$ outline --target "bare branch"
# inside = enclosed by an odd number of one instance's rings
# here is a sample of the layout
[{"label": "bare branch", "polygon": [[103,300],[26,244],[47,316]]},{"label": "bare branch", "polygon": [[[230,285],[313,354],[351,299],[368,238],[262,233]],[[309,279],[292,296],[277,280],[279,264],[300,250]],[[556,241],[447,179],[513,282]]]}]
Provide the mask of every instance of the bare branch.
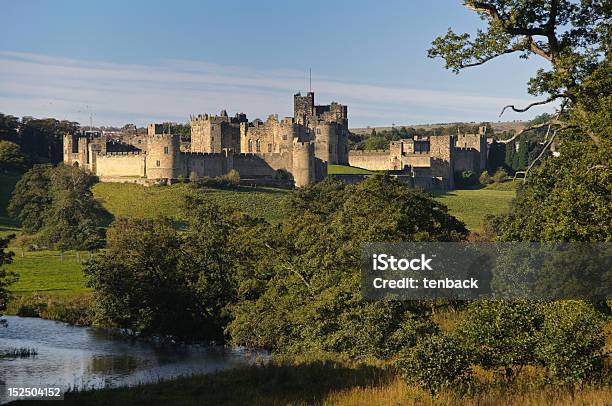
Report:
[{"label": "bare branch", "polygon": [[518,108],[513,105],[508,105],[503,108],[499,115],[501,117],[505,111],[506,109],[511,108],[513,111],[518,112],[524,112],[535,106],[547,104],[557,99],[562,98],[568,98],[567,94],[563,93],[564,94],[557,94],[552,96],[545,100],[532,103],[527,106],[523,108]]},{"label": "bare branch", "polygon": [[524,177],[523,180],[525,182],[527,178],[529,172],[533,167],[543,156],[548,149],[549,149],[553,142],[557,134],[557,130],[555,130],[552,135],[549,141],[544,147],[538,156],[532,162],[525,171]]},{"label": "bare branch", "polygon": [[497,141],[497,142],[505,144],[512,142],[514,140],[524,133],[529,131],[547,126],[552,124],[549,122],[545,122],[547,123],[543,123],[531,126],[526,127],[521,130],[508,139],[502,140]]}]

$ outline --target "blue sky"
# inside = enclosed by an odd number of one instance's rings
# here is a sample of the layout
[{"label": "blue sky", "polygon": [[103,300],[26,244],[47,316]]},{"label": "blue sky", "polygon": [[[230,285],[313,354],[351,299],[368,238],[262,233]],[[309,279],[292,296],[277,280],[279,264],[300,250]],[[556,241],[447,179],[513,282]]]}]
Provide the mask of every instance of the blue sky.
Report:
[{"label": "blue sky", "polygon": [[[0,27],[0,112],[16,115],[48,116],[85,122],[92,111],[95,125],[119,125],[130,122],[141,125],[156,121],[187,121],[190,114],[219,111],[244,112],[251,118],[265,118],[268,114],[291,115],[293,92],[308,90],[308,67],[312,68],[313,86],[319,104],[336,101],[349,105],[350,127],[467,121],[497,121],[501,106],[510,103],[526,104],[534,100],[526,91],[526,82],[543,63],[534,59],[525,61],[511,55],[457,75],[444,69],[442,61],[427,59],[426,51],[435,35],[444,34],[450,25],[457,31],[474,32],[482,23],[477,15],[463,7],[460,0],[408,1],[255,1],[61,1],[8,0],[3,2],[3,23]],[[526,115],[506,113],[504,119],[527,119],[547,109],[541,108]]]}]

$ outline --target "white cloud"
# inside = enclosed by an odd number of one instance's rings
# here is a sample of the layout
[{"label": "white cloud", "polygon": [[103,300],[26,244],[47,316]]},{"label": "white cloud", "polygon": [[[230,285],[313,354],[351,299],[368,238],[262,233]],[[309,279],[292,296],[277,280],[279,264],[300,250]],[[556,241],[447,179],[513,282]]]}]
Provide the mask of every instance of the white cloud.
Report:
[{"label": "white cloud", "polygon": [[[167,120],[185,121],[191,113],[216,112],[222,109],[245,112],[251,118],[259,117],[264,118],[269,114],[290,115],[292,110],[292,95],[306,84],[305,73],[286,69],[262,70],[185,60],[162,60],[158,65],[123,64],[100,61],[87,61],[21,52],[0,51],[0,112],[16,115],[49,116],[87,122],[88,111],[93,111],[95,124],[105,125],[132,122],[142,125],[148,122]],[[525,105],[532,101],[526,98],[521,100],[420,88],[396,87],[362,83],[349,83],[318,76],[316,80],[317,99],[321,102],[338,101],[349,106],[351,126],[452,121],[496,120],[501,106],[510,103]]]}]

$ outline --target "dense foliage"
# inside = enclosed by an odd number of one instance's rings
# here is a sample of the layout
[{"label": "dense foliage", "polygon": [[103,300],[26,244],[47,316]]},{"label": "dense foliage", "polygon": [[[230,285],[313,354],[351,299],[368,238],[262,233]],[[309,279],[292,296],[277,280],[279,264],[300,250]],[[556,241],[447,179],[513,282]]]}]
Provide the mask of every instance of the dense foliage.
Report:
[{"label": "dense foliage", "polygon": [[72,133],[77,129],[78,123],[62,120],[62,121],[50,118],[42,119],[37,119],[30,117],[23,117],[20,121],[18,118],[0,113],[0,141],[9,141],[19,146],[19,154],[22,160],[28,164],[41,163],[49,163],[56,164],[62,161],[63,157],[63,136],[67,133]]},{"label": "dense foliage", "polygon": [[[0,238],[0,316],[6,310],[9,296],[8,292],[6,289],[10,284],[14,283],[17,279],[15,274],[7,271],[4,269],[4,265],[12,263],[13,252],[9,251],[6,251],[10,238]],[[3,321],[0,318],[0,328]]]},{"label": "dense foliage", "polygon": [[106,214],[94,197],[90,189],[96,179],[87,172],[78,168],[61,165],[54,167],[50,165],[34,165],[29,171],[25,173],[16,185],[7,210],[11,216],[19,220],[25,232],[29,234],[36,234],[36,239],[40,244],[62,250],[74,249],[81,250],[89,250],[100,247],[103,243],[101,226]]},{"label": "dense foliage", "polygon": [[424,304],[391,301],[369,302],[362,299],[359,287],[360,248],[363,243],[370,241],[456,241],[464,239],[467,233],[464,225],[448,214],[446,208],[424,194],[411,190],[388,177],[374,177],[355,187],[331,179],[292,192],[285,203],[288,214],[278,227],[231,210],[223,210],[207,201],[206,192],[195,188],[187,203],[187,229],[179,235],[166,222],[119,221],[109,230],[107,250],[89,263],[86,270],[97,299],[98,319],[145,334],[168,334],[189,338],[219,339],[224,332],[232,343],[282,352],[320,350],[363,356],[387,357],[416,342],[418,336],[438,331]]}]

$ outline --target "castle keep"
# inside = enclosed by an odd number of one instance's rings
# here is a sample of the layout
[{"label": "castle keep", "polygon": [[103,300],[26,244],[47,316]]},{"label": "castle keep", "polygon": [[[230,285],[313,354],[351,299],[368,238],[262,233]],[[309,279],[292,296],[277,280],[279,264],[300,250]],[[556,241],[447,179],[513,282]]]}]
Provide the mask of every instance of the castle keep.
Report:
[{"label": "castle keep", "polygon": [[327,164],[348,164],[348,126],[347,107],[337,103],[321,106],[314,105],[314,93],[310,92],[304,96],[299,93],[294,96],[294,116],[280,119],[275,115],[269,116],[266,121],[256,120],[249,122],[245,114],[240,113],[230,118],[225,110],[218,115],[203,114],[191,117],[191,144],[186,148],[182,147],[179,135],[164,133],[161,124],[149,124],[146,136],[137,136],[112,139],[99,132],[85,132],[64,135],[64,163],[89,169],[103,181],[151,183],[201,176],[217,177],[234,169],[238,171],[243,179],[270,179],[290,177],[296,186],[302,186],[324,179],[327,175]]},{"label": "castle keep", "polygon": [[399,171],[411,175],[413,186],[424,189],[454,189],[454,173],[468,170],[479,173],[486,169],[487,161],[487,150],[486,127],[481,127],[478,134],[468,134],[446,135],[423,137],[416,136],[412,139],[404,139],[391,142],[388,150],[378,150],[350,151],[348,157],[349,165],[371,170]]}]

